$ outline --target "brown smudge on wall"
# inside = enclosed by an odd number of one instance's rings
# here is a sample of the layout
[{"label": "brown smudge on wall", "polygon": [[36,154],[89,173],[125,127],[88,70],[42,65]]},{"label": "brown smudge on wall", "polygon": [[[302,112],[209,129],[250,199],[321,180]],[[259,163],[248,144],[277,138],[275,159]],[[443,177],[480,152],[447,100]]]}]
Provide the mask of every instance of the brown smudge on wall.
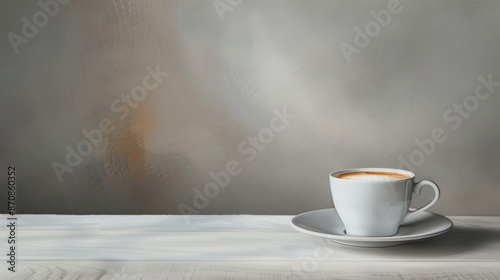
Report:
[{"label": "brown smudge on wall", "polygon": [[[109,157],[125,161],[122,165],[126,167],[123,174],[114,174],[110,172],[106,172],[105,182],[111,184],[118,176],[122,179],[126,179],[129,183],[124,185],[120,184],[120,187],[127,185],[124,189],[119,190],[122,194],[136,203],[143,212],[148,213],[154,212],[154,204],[149,203],[152,198],[150,197],[151,193],[147,191],[147,176],[148,172],[146,162],[146,149],[145,144],[150,139],[152,134],[156,127],[156,118],[145,103],[139,103],[136,109],[131,109],[130,117],[124,120],[122,124],[118,124],[116,129],[112,135],[107,135],[108,142],[107,151]],[[103,162],[105,170],[114,170],[113,162],[110,161]]]},{"label": "brown smudge on wall", "polygon": [[146,104],[138,104],[137,108],[131,110],[131,114],[128,121],[124,120],[122,125],[117,124],[117,129],[111,134],[105,136],[108,140],[107,153],[113,156],[121,157],[125,156],[129,169],[128,171],[133,175],[132,177],[136,179],[145,179],[147,172],[145,162],[145,144],[151,137],[152,133],[156,128],[156,121],[155,116],[149,109]]}]

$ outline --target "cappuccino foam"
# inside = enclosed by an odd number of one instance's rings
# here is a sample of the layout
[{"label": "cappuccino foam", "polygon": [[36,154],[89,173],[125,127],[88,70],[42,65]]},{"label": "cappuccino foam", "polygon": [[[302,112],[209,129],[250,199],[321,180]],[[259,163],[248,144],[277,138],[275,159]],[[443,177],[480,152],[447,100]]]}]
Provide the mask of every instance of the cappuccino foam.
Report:
[{"label": "cappuccino foam", "polygon": [[388,172],[372,172],[366,171],[368,172],[356,172],[344,173],[336,175],[334,176],[340,179],[352,180],[363,181],[387,181],[400,180],[410,178],[410,176],[405,174],[396,173]]}]

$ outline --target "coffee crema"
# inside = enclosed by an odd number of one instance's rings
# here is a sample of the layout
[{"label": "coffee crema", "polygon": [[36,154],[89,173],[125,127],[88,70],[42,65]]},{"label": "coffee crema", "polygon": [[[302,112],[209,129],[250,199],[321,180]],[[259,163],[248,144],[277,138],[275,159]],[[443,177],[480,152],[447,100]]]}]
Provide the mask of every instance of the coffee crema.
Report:
[{"label": "coffee crema", "polygon": [[357,172],[342,173],[333,176],[340,179],[363,181],[389,181],[407,179],[411,177],[410,175],[398,173],[391,172],[369,171],[355,171]]}]

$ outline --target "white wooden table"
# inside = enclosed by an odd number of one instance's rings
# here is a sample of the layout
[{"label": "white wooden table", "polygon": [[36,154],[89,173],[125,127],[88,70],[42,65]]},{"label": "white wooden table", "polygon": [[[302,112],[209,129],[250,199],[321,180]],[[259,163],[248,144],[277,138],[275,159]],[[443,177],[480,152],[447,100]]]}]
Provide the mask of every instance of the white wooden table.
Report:
[{"label": "white wooden table", "polygon": [[[293,230],[289,224],[291,216],[263,216],[241,215],[215,216],[190,216],[187,224],[184,216],[102,216],[86,215],[82,216],[64,215],[18,215],[16,225],[16,273],[7,270],[7,238],[11,231],[3,225],[0,231],[0,244],[1,254],[0,279],[177,279],[496,279],[500,279],[500,217],[450,217],[454,223],[453,229],[443,235],[422,242],[386,248],[359,248],[340,245],[321,238],[306,235]],[[1,215],[6,225],[8,215]]]}]

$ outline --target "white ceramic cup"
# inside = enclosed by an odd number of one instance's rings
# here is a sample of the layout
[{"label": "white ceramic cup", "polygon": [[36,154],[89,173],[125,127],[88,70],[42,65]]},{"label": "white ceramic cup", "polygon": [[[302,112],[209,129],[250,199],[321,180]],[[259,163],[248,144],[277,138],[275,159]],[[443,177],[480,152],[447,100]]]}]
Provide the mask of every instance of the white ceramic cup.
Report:
[{"label": "white ceramic cup", "polygon": [[[428,180],[424,180],[417,183],[414,182],[415,174],[409,171],[399,169],[379,168],[359,168],[334,172],[330,174],[330,182],[332,195],[336,210],[345,227],[347,235],[356,236],[391,236],[397,234],[400,224],[432,206],[438,199],[440,194],[438,186],[434,183]],[[385,181],[367,181],[336,178],[341,174],[354,172],[383,172],[396,173],[410,176],[405,179],[401,179]],[[433,200],[421,208],[411,211],[409,209],[413,193],[420,194],[422,187],[427,185],[433,188],[435,195]]]}]

